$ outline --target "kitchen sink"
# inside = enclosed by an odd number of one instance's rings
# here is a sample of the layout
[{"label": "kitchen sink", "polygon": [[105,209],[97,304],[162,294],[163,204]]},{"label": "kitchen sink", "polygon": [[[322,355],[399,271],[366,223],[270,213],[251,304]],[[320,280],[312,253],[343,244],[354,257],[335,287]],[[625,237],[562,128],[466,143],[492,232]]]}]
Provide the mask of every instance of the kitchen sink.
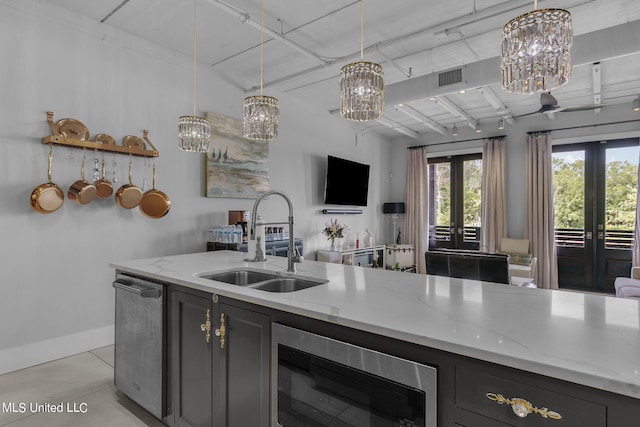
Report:
[{"label": "kitchen sink", "polygon": [[241,269],[215,273],[209,273],[198,276],[202,278],[221,282],[239,286],[249,287],[253,289],[269,292],[279,293],[292,292],[320,285],[329,282],[325,280],[318,280],[307,278],[282,276],[278,274],[252,270]]},{"label": "kitchen sink", "polygon": [[224,272],[204,275],[199,277],[207,279],[240,286],[246,286],[254,283],[267,281],[266,280],[278,278],[278,276],[274,274],[251,270],[234,270]]},{"label": "kitchen sink", "polygon": [[319,281],[297,278],[286,278],[282,277],[251,285],[251,288],[264,291],[277,293],[292,292],[308,288],[327,283],[327,281]]}]

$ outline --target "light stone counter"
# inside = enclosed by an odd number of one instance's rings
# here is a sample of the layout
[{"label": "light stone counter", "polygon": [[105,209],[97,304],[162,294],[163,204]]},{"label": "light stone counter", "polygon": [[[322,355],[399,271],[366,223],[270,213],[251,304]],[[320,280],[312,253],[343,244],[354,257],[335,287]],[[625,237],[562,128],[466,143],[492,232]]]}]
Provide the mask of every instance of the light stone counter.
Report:
[{"label": "light stone counter", "polygon": [[572,292],[524,288],[467,280],[347,266],[311,261],[297,264],[298,276],[327,279],[330,283],[290,293],[272,293],[216,282],[198,277],[204,273],[241,268],[286,272],[286,258],[270,257],[263,263],[244,262],[245,253],[220,251],[116,262],[109,264],[119,270],[220,295],[413,343],[483,360],[640,399],[640,301]]}]

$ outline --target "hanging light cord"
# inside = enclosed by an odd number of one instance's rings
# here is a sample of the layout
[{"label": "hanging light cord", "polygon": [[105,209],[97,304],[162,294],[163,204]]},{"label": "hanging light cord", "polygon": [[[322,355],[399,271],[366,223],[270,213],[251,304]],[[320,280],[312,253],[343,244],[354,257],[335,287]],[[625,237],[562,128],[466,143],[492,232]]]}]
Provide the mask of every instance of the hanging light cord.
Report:
[{"label": "hanging light cord", "polygon": [[363,29],[364,0],[360,0],[360,52],[360,60],[363,61],[364,42]]},{"label": "hanging light cord", "polygon": [[196,16],[196,0],[194,0],[194,6],[193,10],[194,14],[193,25],[193,116],[196,116],[196,73],[197,63],[196,59],[197,53],[197,47],[196,38],[197,40],[196,31],[196,25],[197,21]]},{"label": "hanging light cord", "polygon": [[263,96],[263,35],[264,17],[264,13],[263,0],[261,0],[260,21],[260,77],[260,95]]}]

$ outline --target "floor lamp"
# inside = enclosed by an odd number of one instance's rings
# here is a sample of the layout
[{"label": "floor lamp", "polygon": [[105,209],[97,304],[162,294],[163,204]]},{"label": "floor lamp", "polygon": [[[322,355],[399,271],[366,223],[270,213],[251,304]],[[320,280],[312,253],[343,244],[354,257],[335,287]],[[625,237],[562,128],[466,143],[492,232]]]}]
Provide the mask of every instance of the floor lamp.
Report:
[{"label": "floor lamp", "polygon": [[397,222],[400,217],[400,215],[405,213],[405,204],[402,202],[391,202],[389,203],[383,203],[383,214],[390,214],[393,222],[393,232],[392,234],[395,238],[395,243],[400,244],[401,242],[401,233],[399,229],[396,238],[396,230]]}]

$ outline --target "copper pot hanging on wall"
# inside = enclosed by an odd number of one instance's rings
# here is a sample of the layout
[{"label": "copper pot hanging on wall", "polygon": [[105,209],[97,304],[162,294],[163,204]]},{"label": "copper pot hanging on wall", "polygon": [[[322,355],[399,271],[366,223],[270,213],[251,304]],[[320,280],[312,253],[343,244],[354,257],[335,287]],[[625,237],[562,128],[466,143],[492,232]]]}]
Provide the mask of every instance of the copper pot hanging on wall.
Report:
[{"label": "copper pot hanging on wall", "polygon": [[70,187],[68,191],[67,195],[69,199],[74,201],[81,205],[85,205],[90,203],[95,199],[97,192],[96,187],[92,184],[85,180],[84,171],[86,160],[86,156],[83,155],[81,171],[81,179],[74,182]]},{"label": "copper pot hanging on wall", "polygon": [[116,203],[122,208],[127,209],[131,209],[139,205],[142,199],[142,193],[141,189],[136,186],[132,183],[132,162],[130,158],[129,167],[129,172],[128,176],[129,180],[129,183],[123,185],[116,191],[115,198]]},{"label": "copper pot hanging on wall", "polygon": [[64,201],[64,196],[63,192],[59,186],[52,182],[52,164],[53,156],[51,143],[49,145],[50,148],[48,158],[48,182],[47,182],[36,187],[31,193],[30,202],[32,208],[36,211],[42,214],[46,214],[54,212],[60,208]]},{"label": "copper pot hanging on wall", "polygon": [[152,189],[145,192],[139,205],[140,211],[146,216],[153,219],[161,218],[169,212],[170,208],[170,199],[165,193],[155,188],[156,181],[155,166],[154,163],[152,170],[153,170],[152,181]]}]

